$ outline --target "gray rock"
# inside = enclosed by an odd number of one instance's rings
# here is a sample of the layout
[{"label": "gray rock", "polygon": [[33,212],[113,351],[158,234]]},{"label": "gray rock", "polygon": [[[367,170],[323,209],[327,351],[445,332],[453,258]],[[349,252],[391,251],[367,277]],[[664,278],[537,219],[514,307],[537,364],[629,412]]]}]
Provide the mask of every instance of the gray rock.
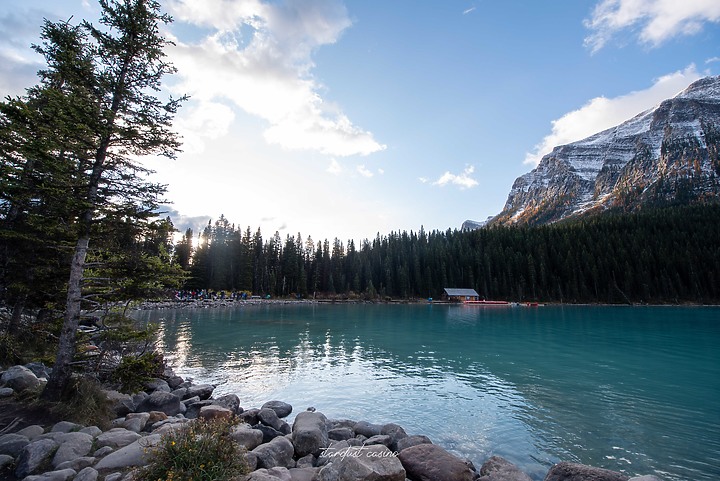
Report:
[{"label": "gray rock", "polygon": [[421,435],[414,435],[406,437],[400,440],[396,443],[396,451],[400,452],[407,448],[418,445],[423,444],[432,444],[432,442],[427,436]]},{"label": "gray rock", "polygon": [[149,395],[149,394],[143,391],[139,391],[141,392],[134,393],[131,397],[132,402],[134,406],[137,406],[150,396]]},{"label": "gray rock", "polygon": [[114,448],[110,446],[105,446],[96,450],[93,454],[93,456],[97,458],[101,458],[114,451]]},{"label": "gray rock", "polygon": [[0,454],[0,472],[11,466],[14,462],[15,461],[14,457],[6,454]]},{"label": "gray rock", "polygon": [[328,464],[320,469],[316,479],[320,481],[406,481],[406,472],[398,458],[385,445],[374,445],[361,447],[349,447],[347,452],[338,451],[335,458]]},{"label": "gray rock", "polygon": [[142,432],[145,428],[151,416],[149,412],[141,412],[139,413],[130,413],[126,416],[124,421],[121,427],[134,432],[138,433]]},{"label": "gray rock", "polygon": [[310,467],[299,467],[290,469],[289,472],[292,481],[314,481],[316,477],[320,470],[320,468]]},{"label": "gray rock", "polygon": [[103,431],[99,428],[96,426],[90,426],[84,428],[77,432],[88,434],[94,438],[100,435]]},{"label": "gray rock", "polygon": [[228,394],[220,397],[214,400],[214,404],[225,408],[231,410],[233,414],[237,414],[243,411],[240,405],[240,401],[237,395],[233,394]]},{"label": "gray rock", "polygon": [[159,411],[171,416],[184,412],[183,408],[184,406],[181,402],[180,398],[168,392],[159,391],[155,391],[137,405],[136,412],[142,412]]},{"label": "gray rock", "polygon": [[369,446],[372,445],[376,445],[380,444],[389,447],[392,442],[391,436],[387,435],[375,435],[365,440],[364,444]]},{"label": "gray rock", "polygon": [[63,470],[58,470],[44,473],[44,474],[32,476],[29,476],[23,479],[23,481],[67,481],[72,479],[76,476],[77,472],[71,469],[65,469]]},{"label": "gray rock", "polygon": [[21,453],[24,447],[30,444],[30,440],[27,436],[16,433],[8,433],[0,436],[0,454],[16,457]]},{"label": "gray rock", "polygon": [[262,444],[263,438],[263,434],[260,430],[253,429],[247,424],[242,423],[233,428],[231,435],[233,439],[248,450],[250,451]]},{"label": "gray rock", "polygon": [[256,455],[251,451],[246,451],[244,454],[245,463],[248,468],[248,472],[256,471],[257,467],[258,459]]},{"label": "gray rock", "polygon": [[40,362],[30,362],[32,363],[25,364],[24,368],[25,367],[31,371],[38,379],[42,378],[49,379],[52,370]]},{"label": "gray rock", "polygon": [[105,396],[111,404],[113,410],[117,416],[122,417],[135,410],[135,406],[133,399],[130,395],[118,392],[118,391],[111,390],[109,391],[104,391]]},{"label": "gray rock", "polygon": [[99,447],[109,446],[116,449],[126,446],[136,441],[141,437],[138,433],[122,428],[114,428],[98,436],[95,440],[96,445]]},{"label": "gray rock", "polygon": [[532,481],[530,477],[519,469],[519,468],[510,462],[499,456],[492,456],[481,466],[479,480],[486,481]]},{"label": "gray rock", "polygon": [[67,421],[60,421],[53,426],[50,432],[55,433],[68,433],[78,431],[84,427],[81,425]]},{"label": "gray rock", "polygon": [[400,426],[393,423],[389,423],[382,426],[381,435],[388,435],[391,439],[389,444],[387,444],[389,448],[393,451],[397,451],[397,444],[400,440],[408,437],[408,436],[404,429]]},{"label": "gray rock", "polygon": [[354,437],[355,435],[354,431],[350,428],[346,427],[339,427],[328,430],[328,436],[330,440],[340,441],[349,439]]},{"label": "gray rock", "polygon": [[11,367],[0,376],[0,384],[19,392],[39,387],[41,383],[35,374],[29,369],[23,366],[16,365]]},{"label": "gray rock", "polygon": [[262,468],[252,472],[250,475],[245,478],[245,481],[292,481],[292,478],[287,468],[283,467],[277,467],[269,469]]},{"label": "gray rock", "polygon": [[203,406],[200,410],[198,418],[206,420],[221,419],[230,419],[234,413],[229,409],[213,404],[207,406]]},{"label": "gray rock", "polygon": [[301,457],[310,454],[316,455],[323,449],[329,447],[329,440],[327,426],[327,419],[322,413],[305,411],[298,414],[295,419],[292,429],[292,442],[294,446],[296,456]]},{"label": "gray rock", "polygon": [[360,421],[355,424],[353,429],[356,435],[362,435],[368,438],[377,435],[381,435],[383,426],[377,424],[373,424],[365,421]]},{"label": "gray rock", "polygon": [[0,388],[0,398],[4,398],[11,397],[15,392],[13,388],[7,387],[4,387]]},{"label": "gray rock", "polygon": [[93,449],[93,437],[88,434],[77,432],[72,432],[59,436],[54,440],[60,444],[53,459],[53,467],[57,469],[60,464],[85,456]]},{"label": "gray rock", "polygon": [[551,467],[544,479],[546,481],[627,481],[629,477],[618,472],[577,463],[561,462]]},{"label": "gray rock", "polygon": [[349,440],[344,440],[331,443],[328,447],[321,450],[317,459],[315,466],[321,467],[331,462],[332,460],[343,456],[342,452],[348,454],[351,446]]},{"label": "gray rock", "polygon": [[198,396],[201,400],[205,400],[210,398],[215,387],[209,384],[202,384],[189,387],[185,395],[186,399],[194,396]]},{"label": "gray rock", "polygon": [[162,436],[158,434],[152,434],[145,437],[141,438],[106,456],[95,465],[95,469],[99,470],[110,469],[122,469],[135,466],[140,466],[144,464],[144,458],[146,450],[160,442]]},{"label": "gray rock", "polygon": [[171,392],[171,389],[168,383],[164,379],[155,378],[145,383],[145,388],[146,392],[160,391],[167,392]]},{"label": "gray rock", "polygon": [[259,446],[251,451],[257,456],[257,464],[259,468],[288,467],[292,465],[294,451],[293,444],[285,436],[281,436],[275,438],[268,443]]},{"label": "gray rock", "polygon": [[72,469],[78,471],[90,466],[94,465],[97,459],[94,457],[82,457],[67,461],[55,466],[55,470]]},{"label": "gray rock", "polygon": [[310,454],[305,456],[298,459],[297,458],[296,464],[296,468],[310,468],[315,467],[315,457]]},{"label": "gray rock", "polygon": [[290,404],[280,401],[273,400],[275,401],[269,401],[262,405],[261,408],[267,408],[272,409],[276,413],[279,418],[283,418],[288,416],[292,411],[293,408]]},{"label": "gray rock", "polygon": [[73,481],[97,481],[99,475],[98,471],[91,467],[87,467],[78,472],[77,476],[75,477]]},{"label": "gray rock", "polygon": [[42,465],[49,460],[58,447],[57,443],[50,439],[40,439],[30,443],[24,447],[20,455],[17,459],[15,471],[16,478],[23,478],[33,473]]},{"label": "gray rock", "polygon": [[357,422],[357,421],[345,419],[333,419],[329,421],[331,429],[340,428],[348,428],[353,429]]},{"label": "gray rock", "polygon": [[475,473],[463,460],[451,454],[441,447],[433,444],[420,444],[400,451],[399,459],[406,471],[409,478],[418,481],[473,481]]},{"label": "gray rock", "polygon": [[199,397],[195,396],[190,399],[198,399],[197,401],[191,402],[186,402],[186,409],[185,416],[189,419],[194,419],[198,417],[201,409],[204,407],[212,405],[214,401],[208,400],[199,400]]},{"label": "gray rock", "polygon": [[258,414],[260,410],[256,408],[246,410],[241,413],[239,413],[238,418],[242,421],[250,425],[254,425],[258,424],[257,414]]},{"label": "gray rock", "polygon": [[112,473],[105,476],[104,481],[119,481],[121,480],[123,476],[122,473]]},{"label": "gray rock", "polygon": [[257,415],[259,422],[276,430],[285,434],[289,434],[291,431],[289,425],[284,421],[279,418],[274,410],[269,408],[261,408]]},{"label": "gray rock", "polygon": [[273,438],[284,436],[284,434],[268,426],[261,424],[257,424],[251,427],[259,431],[263,434],[263,439],[262,443],[264,444],[270,442]]},{"label": "gray rock", "polygon": [[37,425],[32,425],[24,428],[16,432],[15,434],[19,434],[28,437],[31,441],[35,439],[44,433],[44,427]]},{"label": "gray rock", "polygon": [[167,378],[167,383],[172,390],[177,389],[177,387],[181,385],[184,381],[182,377],[175,375]]}]

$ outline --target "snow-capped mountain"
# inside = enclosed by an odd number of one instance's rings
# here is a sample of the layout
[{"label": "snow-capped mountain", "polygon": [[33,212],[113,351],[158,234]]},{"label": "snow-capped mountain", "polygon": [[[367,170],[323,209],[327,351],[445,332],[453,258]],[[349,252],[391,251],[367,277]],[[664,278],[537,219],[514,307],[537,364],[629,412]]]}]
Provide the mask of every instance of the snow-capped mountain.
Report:
[{"label": "snow-capped mountain", "polygon": [[582,213],[597,212],[613,207],[632,209],[649,204],[688,203],[718,198],[720,191],[720,76],[701,79],[673,98],[621,124],[580,141],[558,147],[543,157],[537,168],[519,178],[514,182],[503,211],[491,220],[490,224],[539,224],[553,222]]}]

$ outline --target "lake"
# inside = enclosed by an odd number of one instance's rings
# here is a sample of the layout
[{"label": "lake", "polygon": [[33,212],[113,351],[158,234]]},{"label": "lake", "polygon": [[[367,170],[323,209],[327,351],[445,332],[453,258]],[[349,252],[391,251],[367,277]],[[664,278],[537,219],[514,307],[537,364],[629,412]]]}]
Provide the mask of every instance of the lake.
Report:
[{"label": "lake", "polygon": [[559,460],[585,463],[635,475],[654,474],[665,480],[720,480],[720,308],[706,307],[553,306],[529,307],[493,307],[427,304],[383,305],[270,304],[229,308],[140,311],[137,318],[160,324],[160,348],[178,375],[217,385],[215,396],[235,392],[245,408],[257,407],[274,398],[294,405],[293,415],[311,406],[329,417],[399,424],[410,434],[424,434],[453,453],[469,458],[479,468],[490,455],[502,455],[536,479],[542,479],[550,466]]}]

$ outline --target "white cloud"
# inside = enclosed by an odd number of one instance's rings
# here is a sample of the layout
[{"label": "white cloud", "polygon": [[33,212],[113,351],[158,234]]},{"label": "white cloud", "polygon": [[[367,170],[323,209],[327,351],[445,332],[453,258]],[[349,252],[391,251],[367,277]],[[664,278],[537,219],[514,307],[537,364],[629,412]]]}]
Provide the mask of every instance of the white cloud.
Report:
[{"label": "white cloud", "polygon": [[[477,181],[471,177],[474,171],[474,166],[471,165],[466,167],[462,173],[458,174],[453,174],[447,171],[437,180],[432,183],[433,185],[444,186],[449,184],[458,186],[461,189],[465,189],[474,187],[478,185]],[[426,179],[420,178],[421,182],[425,183]]]},{"label": "white cloud", "polygon": [[174,126],[183,138],[183,151],[190,153],[200,153],[204,151],[207,140],[215,140],[227,134],[230,125],[235,118],[235,114],[229,106],[215,102],[203,101],[198,104],[181,109],[174,122]]},{"label": "white cloud", "polygon": [[706,22],[720,22],[720,0],[602,0],[594,9],[591,17],[583,23],[592,32],[585,40],[585,44],[594,52],[600,50],[614,35],[624,30],[638,31],[639,42],[655,47],[673,37],[698,33]]},{"label": "white cloud", "polygon": [[554,147],[577,141],[617,125],[677,94],[691,83],[702,76],[693,64],[685,69],[672,73],[656,79],[653,85],[645,90],[636,91],[615,98],[599,97],[592,99],[579,109],[568,113],[556,120],[552,120],[552,132],[543,138],[532,153],[527,153],[524,163],[528,164],[537,165],[543,156],[550,152]]},{"label": "white cloud", "polygon": [[474,6],[463,11],[463,15],[466,15],[476,10],[476,7]]},{"label": "white cloud", "polygon": [[257,0],[208,0],[201,2],[190,0],[176,0],[168,5],[169,10],[179,21],[208,28],[212,33],[196,44],[178,42],[171,54],[178,71],[179,82],[174,90],[191,95],[193,99],[216,102],[228,100],[245,111],[264,120],[269,124],[264,133],[266,141],[291,150],[311,150],[334,156],[366,155],[386,148],[374,139],[373,134],[354,125],[338,107],[324,100],[320,94],[323,87],[311,74],[313,67],[312,53],[319,47],[334,43],[350,23],[345,7],[336,0],[303,0],[268,4]]},{"label": "white cloud", "polygon": [[332,159],[330,164],[326,170],[326,172],[330,173],[334,175],[338,175],[342,172],[342,168],[336,159]]},{"label": "white cloud", "polygon": [[373,177],[374,174],[363,165],[359,165],[355,168],[357,172],[364,177],[369,178]]}]

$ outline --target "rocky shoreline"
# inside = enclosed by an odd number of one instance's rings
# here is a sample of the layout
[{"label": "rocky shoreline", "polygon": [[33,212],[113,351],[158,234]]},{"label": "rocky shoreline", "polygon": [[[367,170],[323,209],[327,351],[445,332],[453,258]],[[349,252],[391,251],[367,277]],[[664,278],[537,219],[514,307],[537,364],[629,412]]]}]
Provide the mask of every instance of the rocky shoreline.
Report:
[{"label": "rocky shoreline", "polygon": [[[239,397],[233,393],[213,398],[214,385],[193,383],[167,370],[164,377],[148,383],[145,390],[131,396],[114,391],[104,391],[117,417],[109,430],[62,421],[50,426],[0,426],[0,476],[23,481],[141,481],[135,470],[145,464],[146,451],[160,443],[163,437],[196,418],[204,419],[231,418],[237,421],[231,437],[246,450],[240,454],[251,470],[250,474],[240,477],[241,481],[532,481],[530,477],[505,459],[493,455],[478,469],[469,461],[455,456],[423,435],[409,435],[397,424],[375,424],[366,420],[329,419],[312,408],[297,414],[292,424],[284,421],[293,411],[293,407],[281,401],[269,401],[258,408],[243,408]],[[561,462],[550,468],[543,481],[660,481],[654,476],[629,477],[621,473],[575,463]],[[41,365],[13,366],[0,376],[0,397],[11,397],[22,391],[41,387],[46,372]]]}]

